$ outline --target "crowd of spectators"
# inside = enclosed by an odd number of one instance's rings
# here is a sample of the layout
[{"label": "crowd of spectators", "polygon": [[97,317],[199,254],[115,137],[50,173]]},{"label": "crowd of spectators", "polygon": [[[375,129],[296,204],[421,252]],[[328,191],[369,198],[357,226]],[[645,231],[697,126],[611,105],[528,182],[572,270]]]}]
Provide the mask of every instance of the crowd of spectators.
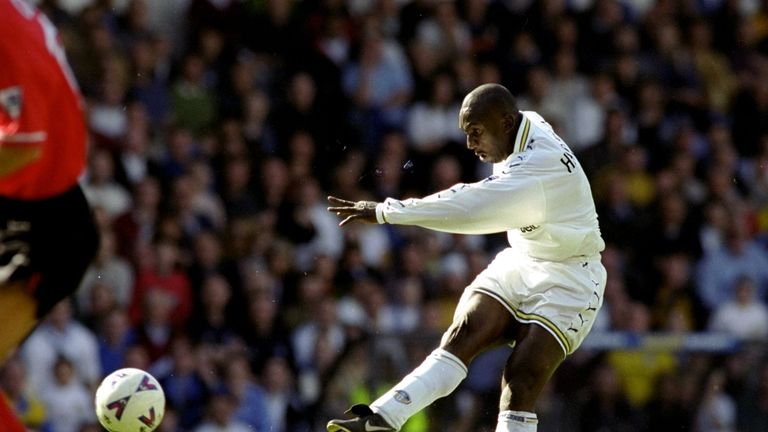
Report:
[{"label": "crowd of spectators", "polygon": [[[90,398],[101,377],[122,366],[150,370],[162,383],[168,403],[161,431],[315,432],[354,402],[368,402],[428,354],[449,322],[459,293],[505,244],[505,236],[459,236],[385,225],[353,225],[341,230],[325,208],[327,194],[353,200],[421,196],[462,181],[477,181],[490,173],[467,150],[456,118],[463,95],[482,82],[500,82],[517,95],[521,109],[539,111],[574,149],[591,179],[606,247],[603,258],[609,276],[603,310],[593,332],[724,332],[745,342],[744,348],[727,354],[667,351],[580,351],[566,361],[544,393],[539,408],[539,431],[637,431],[641,430],[768,431],[768,353],[751,343],[768,339],[768,1],[751,0],[41,0],[40,6],[58,27],[86,100],[90,137],[88,168],[81,181],[103,234],[100,250],[75,297],[58,305],[0,374],[0,385],[31,430],[58,432],[97,431]],[[491,431],[496,420],[499,371],[508,347],[479,356],[459,391],[409,421],[404,431]]]}]

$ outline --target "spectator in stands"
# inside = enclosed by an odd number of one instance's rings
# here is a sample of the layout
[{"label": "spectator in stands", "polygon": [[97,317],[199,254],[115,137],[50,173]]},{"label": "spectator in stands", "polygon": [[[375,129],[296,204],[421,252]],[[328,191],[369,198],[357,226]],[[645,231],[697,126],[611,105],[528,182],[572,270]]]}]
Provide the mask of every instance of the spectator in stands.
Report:
[{"label": "spectator in stands", "polygon": [[270,424],[270,431],[279,432],[305,432],[309,431],[308,420],[299,415],[304,410],[296,391],[295,378],[286,359],[278,356],[268,358],[260,376],[267,394],[268,417]]},{"label": "spectator in stands", "polygon": [[704,219],[699,228],[698,233],[699,241],[702,246],[702,250],[703,254],[710,255],[715,253],[722,248],[725,243],[726,233],[730,224],[730,217],[729,212],[724,203],[719,201],[708,201],[703,209]]},{"label": "spectator in stands", "polygon": [[431,82],[431,89],[428,99],[421,101],[416,101],[409,110],[407,121],[407,137],[414,150],[420,154],[432,156],[445,149],[447,145],[454,143],[461,143],[464,139],[456,125],[460,106],[457,96],[457,87],[454,76],[446,71],[436,73]]},{"label": "spectator in stands", "polygon": [[[160,126],[167,120],[170,104],[168,88],[168,72],[163,64],[162,39],[150,36],[137,38],[131,46],[130,54],[132,71],[135,77],[130,84],[128,93],[144,107],[150,124]],[[126,133],[131,134],[130,126]],[[132,123],[129,118],[128,124]]]},{"label": "spectator in stands", "polygon": [[187,54],[182,63],[182,75],[172,84],[171,97],[172,117],[177,124],[189,129],[194,132],[200,132],[212,126],[218,115],[216,102],[209,83],[205,82],[205,65],[201,56],[196,53]]},{"label": "spectator in stands", "polygon": [[191,175],[184,174],[177,177],[173,182],[171,188],[172,210],[173,216],[182,228],[184,239],[190,239],[200,232],[207,230],[218,230],[224,227],[224,209],[217,197],[211,195],[200,181]]},{"label": "spectator in stands", "polygon": [[173,312],[175,300],[170,293],[159,288],[151,287],[143,292],[141,299],[142,309],[141,320],[134,325],[136,332],[136,343],[143,347],[148,356],[148,360],[152,363],[160,359],[168,353],[173,339],[182,329],[173,323]]},{"label": "spectator in stands", "polygon": [[76,295],[78,313],[91,316],[93,311],[92,296],[95,284],[103,284],[107,286],[117,307],[124,308],[129,305],[134,287],[135,272],[127,260],[116,255],[116,240],[113,232],[102,232],[99,250],[84,276]]},{"label": "spectator in stands", "polygon": [[220,193],[223,199],[228,218],[232,219],[240,217],[247,217],[255,215],[259,206],[257,199],[261,196],[254,197],[250,191],[252,178],[251,163],[246,159],[233,158],[224,163],[222,184]]},{"label": "spectator in stands", "polygon": [[356,59],[345,66],[343,73],[343,86],[347,95],[353,102],[353,122],[362,134],[362,143],[365,150],[373,154],[384,130],[390,127],[402,128],[405,123],[407,111],[406,107],[412,93],[412,78],[406,57],[399,45],[379,34],[377,29],[368,28],[363,36],[359,53]]},{"label": "spectator in stands", "polygon": [[277,142],[286,143],[295,130],[305,131],[319,143],[318,148],[324,148],[329,144],[329,140],[332,135],[330,132],[336,127],[329,122],[334,114],[325,110],[318,98],[318,92],[323,90],[318,88],[315,78],[309,72],[301,71],[296,73],[289,79],[284,100],[281,104],[275,107],[271,121],[274,126]]},{"label": "spectator in stands", "polygon": [[73,309],[70,300],[64,300],[56,305],[46,319],[29,337],[21,347],[21,358],[27,368],[30,386],[41,395],[48,389],[48,384],[54,381],[54,365],[59,357],[66,357],[74,367],[76,379],[90,389],[95,388],[102,375],[102,369],[99,361],[97,340],[94,334],[73,317]]},{"label": "spectator in stands", "polygon": [[267,402],[267,393],[256,381],[251,372],[248,360],[245,356],[237,354],[225,360],[224,369],[224,384],[234,399],[236,408],[234,414],[234,418],[248,425],[252,432],[271,432],[269,414]]},{"label": "spectator in stands", "polygon": [[98,342],[99,356],[104,374],[110,373],[122,367],[126,367],[127,357],[130,348],[135,342],[135,334],[130,325],[127,313],[124,308],[116,308],[106,315],[99,325]]},{"label": "spectator in stands", "polygon": [[572,143],[571,147],[576,152],[581,151],[585,143],[572,140],[571,137],[577,134],[581,126],[572,116],[562,114],[574,112],[574,108],[581,99],[589,97],[590,88],[588,79],[579,72],[577,54],[573,49],[560,49],[554,55],[551,75],[548,86],[548,98],[553,105],[558,106],[556,115],[560,113],[558,133],[565,142]]},{"label": "spectator in stands", "polygon": [[228,282],[221,274],[208,274],[203,280],[201,290],[197,295],[196,303],[198,307],[193,313],[194,319],[190,320],[188,327],[188,333],[191,339],[197,342],[216,345],[226,345],[237,343],[236,317],[229,314],[229,306],[232,299],[232,288]]},{"label": "spectator in stands", "polygon": [[211,274],[221,274],[232,287],[234,296],[238,299],[241,294],[243,281],[240,270],[237,265],[226,253],[221,236],[215,232],[209,231],[203,231],[194,236],[192,247],[192,263],[187,272],[189,276],[193,292],[200,292],[200,287],[204,279]]},{"label": "spectator in stands", "polygon": [[651,306],[652,329],[664,331],[676,330],[681,331],[696,331],[705,327],[706,311],[696,293],[692,281],[692,262],[688,253],[674,251],[667,254],[658,253],[655,265],[659,274],[659,284],[649,295],[653,296]]},{"label": "spectator in stands", "polygon": [[242,333],[248,349],[254,373],[261,374],[268,360],[273,357],[283,358],[293,364],[293,350],[289,336],[289,331],[286,327],[279,312],[279,305],[275,299],[274,294],[265,290],[251,293],[248,298],[248,319]]},{"label": "spectator in stands", "polygon": [[[558,99],[556,94],[550,84],[551,80],[551,75],[548,69],[542,65],[534,65],[528,71],[526,77],[527,89],[519,96],[519,107],[523,110],[530,110],[539,112],[551,119],[553,127],[557,130],[561,130],[566,117],[572,112],[566,111],[568,107],[561,104],[562,100]],[[574,151],[578,151],[582,146],[578,144]]]},{"label": "spectator in stands", "polygon": [[235,398],[228,389],[223,387],[214,391],[211,396],[206,405],[206,415],[202,423],[193,429],[194,432],[216,432],[220,431],[235,432],[251,432],[255,430],[246,423],[236,418],[234,414],[237,407]]},{"label": "spectator in stands", "polygon": [[[607,361],[617,378],[622,392],[622,397],[634,408],[640,410],[646,404],[653,394],[654,387],[659,376],[675,371],[677,367],[677,360],[672,353],[663,351],[647,352],[625,349],[612,351],[606,355]],[[625,330],[638,334],[646,334],[650,329],[650,314],[648,309],[645,305],[636,302],[630,304],[625,312],[628,316],[628,326]]]},{"label": "spectator in stands", "polygon": [[117,51],[107,51],[102,63],[104,69],[98,98],[90,101],[88,113],[89,126],[96,136],[96,140],[112,146],[125,136],[128,124],[126,111],[123,109],[126,97],[127,64]]},{"label": "spectator in stands", "polygon": [[725,244],[717,250],[703,256],[697,267],[697,292],[707,308],[711,311],[734,298],[734,289],[739,278],[745,275],[752,279],[755,285],[755,295],[760,299],[765,299],[765,293],[768,286],[768,254],[749,236],[747,225],[739,214],[732,216],[725,235]]},{"label": "spectator in stands", "polygon": [[587,398],[580,409],[580,419],[579,423],[582,431],[597,431],[602,429],[611,430],[637,430],[640,425],[639,412],[632,407],[623,395],[620,389],[619,379],[614,369],[608,364],[603,362],[598,364],[590,375]]},{"label": "spectator in stands", "polygon": [[83,190],[91,206],[102,208],[110,219],[112,219],[128,210],[132,204],[131,197],[127,190],[116,181],[114,175],[114,161],[108,151],[103,149],[96,149],[90,156],[87,174],[83,186]]},{"label": "spectator in stands", "polygon": [[695,430],[701,431],[736,432],[736,406],[732,397],[726,393],[724,389],[725,381],[725,376],[722,370],[716,369],[709,373],[703,388],[703,392],[702,399],[696,414],[695,423]]},{"label": "spectator in stands", "polygon": [[91,393],[88,387],[78,378],[73,361],[60,354],[54,361],[52,374],[54,379],[45,389],[41,396],[42,401],[46,407],[46,411],[52,420],[51,425],[52,432],[79,432],[87,425],[96,422]]},{"label": "spectator in stands", "polygon": [[459,16],[456,9],[458,4],[448,1],[439,1],[434,3],[431,14],[417,24],[414,43],[423,47],[427,50],[435,53],[438,67],[447,65],[454,58],[469,54],[471,49],[471,38],[468,26]]},{"label": "spectator in stands", "polygon": [[343,234],[338,226],[337,220],[327,212],[326,205],[319,182],[313,178],[306,178],[296,185],[294,199],[295,213],[304,213],[304,217],[309,221],[314,230],[315,234],[309,242],[298,242],[295,252],[297,261],[296,266],[298,270],[306,270],[311,268],[313,262],[322,254],[336,260],[341,254],[344,244]]},{"label": "spectator in stands", "polygon": [[731,66],[726,56],[715,49],[712,45],[712,34],[713,30],[710,24],[705,20],[700,19],[693,22],[688,30],[692,56],[696,70],[696,74],[700,77],[703,93],[706,97],[707,106],[713,111],[719,113],[727,112],[728,107],[732,100],[732,96],[736,88],[736,79]]},{"label": "spectator in stands", "polygon": [[755,341],[768,339],[768,306],[755,297],[755,282],[748,277],[741,277],[735,282],[734,297],[729,301],[720,305],[714,310],[708,326],[710,331],[724,332],[744,340]]},{"label": "spectator in stands", "polygon": [[340,355],[347,340],[345,332],[336,315],[336,301],[332,298],[324,297],[318,300],[309,318],[297,326],[291,335],[292,347],[296,357],[296,364],[299,370],[300,390],[302,400],[308,403],[314,403],[321,397],[319,385],[325,377],[336,358]]},{"label": "spectator in stands", "polygon": [[158,163],[150,157],[151,124],[145,106],[139,102],[132,102],[127,107],[127,129],[120,142],[119,148],[113,154],[115,169],[115,180],[125,187],[132,189],[148,176],[157,176],[161,174]]},{"label": "spectator in stands", "polygon": [[157,374],[157,378],[164,390],[167,402],[179,415],[179,423],[182,428],[189,430],[199,423],[201,419],[209,390],[205,382],[197,370],[198,364],[198,357],[195,350],[186,338],[179,338],[173,341],[170,353],[170,368],[162,374]]},{"label": "spectator in stands", "polygon": [[753,372],[753,376],[751,381],[741,394],[738,403],[737,423],[740,431],[749,432],[756,432],[764,430],[768,427],[768,366],[763,364]]},{"label": "spectator in stands", "polygon": [[133,206],[113,221],[113,225],[116,238],[118,254],[135,265],[137,261],[136,253],[146,246],[150,244],[154,236],[159,216],[159,206],[162,198],[160,186],[158,180],[153,177],[147,177],[136,185],[134,191]]},{"label": "spectator in stands", "polygon": [[652,398],[648,402],[645,408],[645,412],[647,415],[647,421],[646,426],[648,430],[691,430],[692,408],[684,403],[682,395],[683,390],[680,376],[674,373],[659,375]]},{"label": "spectator in stands", "polygon": [[11,357],[4,365],[0,372],[0,397],[5,397],[25,426],[33,430],[48,430],[50,427],[50,422],[46,408],[39,396],[28,384],[27,375],[27,371],[21,359],[17,357]]},{"label": "spectator in stands", "polygon": [[161,181],[166,185],[187,172],[198,151],[194,131],[185,125],[176,124],[168,129],[165,137],[163,137],[165,140],[161,157],[160,165],[162,172]]},{"label": "spectator in stands", "polygon": [[154,242],[152,250],[153,262],[152,268],[143,269],[138,275],[130,307],[131,321],[135,324],[139,324],[144,316],[142,309],[144,305],[144,295],[153,290],[158,290],[167,295],[171,309],[172,323],[176,326],[182,326],[186,323],[191,312],[192,304],[192,298],[188,276],[179,266],[179,246],[170,240],[161,238]]}]

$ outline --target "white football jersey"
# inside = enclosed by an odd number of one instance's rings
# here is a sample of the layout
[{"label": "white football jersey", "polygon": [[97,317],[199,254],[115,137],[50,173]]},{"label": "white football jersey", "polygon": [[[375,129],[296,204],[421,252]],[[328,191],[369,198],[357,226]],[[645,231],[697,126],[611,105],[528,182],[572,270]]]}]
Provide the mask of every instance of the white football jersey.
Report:
[{"label": "white football jersey", "polygon": [[468,234],[486,234],[506,231],[509,243],[511,247],[536,259],[559,261],[575,257],[594,256],[603,250],[605,245],[601,237],[593,198],[588,180],[572,151],[540,115],[532,111],[521,111],[523,118],[516,136],[514,151],[507,159],[494,165],[493,175],[476,183],[460,184],[420,199],[397,200],[389,197],[375,209],[378,223],[413,225],[444,232]]}]

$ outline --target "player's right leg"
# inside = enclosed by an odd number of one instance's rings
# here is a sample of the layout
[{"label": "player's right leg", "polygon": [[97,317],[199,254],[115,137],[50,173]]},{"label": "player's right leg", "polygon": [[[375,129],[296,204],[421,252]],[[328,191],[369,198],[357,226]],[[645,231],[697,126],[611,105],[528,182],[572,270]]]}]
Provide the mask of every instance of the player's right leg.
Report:
[{"label": "player's right leg", "polygon": [[29,295],[26,289],[26,284],[19,282],[0,285],[0,316],[5,317],[13,317],[12,321],[12,325],[4,325],[0,330],[0,365],[4,364],[5,360],[9,357],[25,337],[30,333],[37,323],[37,319],[36,315],[37,305],[35,299]]},{"label": "player's right leg", "polygon": [[357,417],[349,420],[331,420],[326,427],[329,432],[341,431],[345,432],[396,431],[412,416],[436,400],[451,393],[467,375],[467,366],[475,356],[490,347],[510,340],[519,327],[519,323],[513,319],[509,311],[496,300],[479,292],[467,291],[457,307],[453,323],[444,334],[439,348],[432,352],[423,363],[408,375],[398,384],[374,402],[370,407],[363,405],[355,405],[349,412]]},{"label": "player's right leg", "polygon": [[88,204],[78,185],[61,195],[39,201],[22,201],[0,197],[0,316],[8,320],[4,326],[0,326],[0,365],[34,328],[53,306],[76,290],[98,247],[98,233]]},{"label": "player's right leg", "polygon": [[524,324],[521,338],[517,340],[515,349],[509,357],[505,366],[502,381],[502,392],[500,402],[500,410],[496,432],[536,432],[538,420],[536,415],[533,411],[537,400],[542,390],[565,357],[565,352],[554,336],[538,324]]}]

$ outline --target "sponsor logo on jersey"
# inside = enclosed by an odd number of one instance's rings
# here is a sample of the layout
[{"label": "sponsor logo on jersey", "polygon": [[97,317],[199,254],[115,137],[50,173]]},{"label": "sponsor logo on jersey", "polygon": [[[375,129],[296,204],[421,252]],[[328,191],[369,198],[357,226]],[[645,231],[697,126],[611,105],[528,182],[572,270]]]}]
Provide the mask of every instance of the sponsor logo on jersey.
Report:
[{"label": "sponsor logo on jersey", "polygon": [[21,114],[22,106],[22,88],[19,86],[7,87],[9,88],[0,89],[0,114],[3,114],[8,117],[13,121],[18,120]]},{"label": "sponsor logo on jersey", "polygon": [[394,399],[399,402],[403,404],[407,405],[411,403],[411,399],[408,393],[402,390],[396,390],[394,395]]}]

